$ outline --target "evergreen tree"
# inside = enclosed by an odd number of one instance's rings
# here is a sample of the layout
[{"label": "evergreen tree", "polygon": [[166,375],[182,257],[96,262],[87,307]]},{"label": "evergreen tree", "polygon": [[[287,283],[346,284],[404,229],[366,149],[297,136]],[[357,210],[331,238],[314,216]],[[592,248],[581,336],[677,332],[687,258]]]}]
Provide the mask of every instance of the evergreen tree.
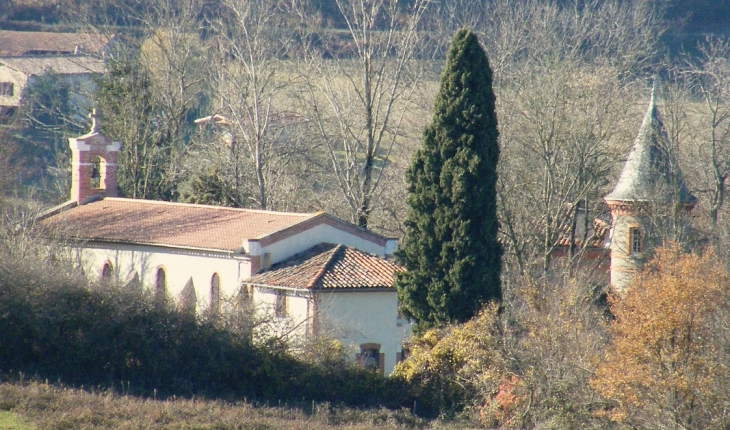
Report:
[{"label": "evergreen tree", "polygon": [[501,299],[500,277],[502,248],[497,239],[496,187],[499,152],[495,97],[492,87],[492,73],[486,54],[471,29],[461,29],[454,36],[440,83],[440,90],[435,100],[433,119],[423,134],[423,147],[416,154],[407,172],[409,212],[405,223],[406,233],[396,258],[407,269],[395,280],[402,312],[417,321],[416,331],[453,322],[463,322],[476,315],[485,302]]}]

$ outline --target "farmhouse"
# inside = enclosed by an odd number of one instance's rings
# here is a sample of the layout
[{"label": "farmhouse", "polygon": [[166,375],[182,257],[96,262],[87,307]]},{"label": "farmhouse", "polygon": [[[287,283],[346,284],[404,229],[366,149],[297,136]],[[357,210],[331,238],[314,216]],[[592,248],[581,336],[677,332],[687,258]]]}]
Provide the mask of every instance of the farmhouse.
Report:
[{"label": "farmhouse", "polygon": [[85,95],[90,94],[94,89],[93,75],[104,74],[106,70],[103,60],[91,57],[78,55],[76,56],[10,57],[0,58],[0,108],[7,110],[17,108],[20,104],[22,93],[25,88],[34,84],[38,77],[48,72],[57,74],[63,81],[70,85],[71,101],[80,108],[84,106],[86,99]]},{"label": "farmhouse", "polygon": [[239,305],[243,302],[281,322],[280,326],[297,336],[308,337],[324,331],[351,347],[352,356],[365,365],[386,373],[391,372],[401,354],[401,345],[412,332],[409,323],[398,318],[396,293],[392,280],[399,267],[389,261],[398,242],[323,213],[288,213],[118,198],[116,159],[122,145],[100,134],[95,117],[91,132],[70,141],[72,153],[72,187],[71,200],[41,215],[39,226],[69,241],[82,269],[90,278],[115,280],[132,288],[152,287],[157,296],[185,308],[217,312],[224,302]]}]

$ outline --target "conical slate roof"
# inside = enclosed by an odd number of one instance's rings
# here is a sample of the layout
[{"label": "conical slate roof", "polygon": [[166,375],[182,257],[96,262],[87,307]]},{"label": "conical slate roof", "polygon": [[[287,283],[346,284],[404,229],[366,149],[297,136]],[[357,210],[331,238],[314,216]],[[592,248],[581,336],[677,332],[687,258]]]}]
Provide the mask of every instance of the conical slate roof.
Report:
[{"label": "conical slate roof", "polygon": [[655,102],[655,92],[653,88],[650,104],[623,170],[613,191],[604,198],[608,201],[635,201],[668,203],[674,201],[689,204],[695,203],[697,199],[688,190],[676,160],[669,152],[669,139]]}]

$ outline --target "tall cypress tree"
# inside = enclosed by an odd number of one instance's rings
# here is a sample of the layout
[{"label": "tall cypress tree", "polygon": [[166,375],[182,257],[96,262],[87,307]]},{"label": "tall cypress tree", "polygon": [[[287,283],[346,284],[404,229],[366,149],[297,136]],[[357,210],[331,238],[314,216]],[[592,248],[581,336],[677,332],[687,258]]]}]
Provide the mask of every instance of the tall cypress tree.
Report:
[{"label": "tall cypress tree", "polygon": [[497,239],[496,188],[499,151],[495,97],[492,87],[492,73],[486,54],[471,29],[460,29],[454,36],[440,83],[440,90],[435,100],[432,122],[423,133],[423,146],[416,154],[407,172],[409,213],[405,222],[406,232],[396,258],[407,269],[395,280],[402,311],[417,322],[416,331],[453,322],[463,322],[476,315],[484,302],[501,299],[500,277],[502,248]]}]

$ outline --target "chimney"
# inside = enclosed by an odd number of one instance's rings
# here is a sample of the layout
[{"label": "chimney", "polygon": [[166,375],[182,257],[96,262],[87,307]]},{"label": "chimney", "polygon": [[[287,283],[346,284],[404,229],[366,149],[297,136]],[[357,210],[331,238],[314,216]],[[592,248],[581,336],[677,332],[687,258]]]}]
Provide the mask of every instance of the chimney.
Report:
[{"label": "chimney", "polygon": [[99,133],[96,111],[95,108],[90,116],[92,120],[92,127],[89,133],[79,137],[69,139],[69,143],[72,153],[72,172],[71,199],[81,204],[88,202],[91,197],[118,197],[117,168],[118,170],[117,159],[121,146],[121,142],[113,141]]}]

